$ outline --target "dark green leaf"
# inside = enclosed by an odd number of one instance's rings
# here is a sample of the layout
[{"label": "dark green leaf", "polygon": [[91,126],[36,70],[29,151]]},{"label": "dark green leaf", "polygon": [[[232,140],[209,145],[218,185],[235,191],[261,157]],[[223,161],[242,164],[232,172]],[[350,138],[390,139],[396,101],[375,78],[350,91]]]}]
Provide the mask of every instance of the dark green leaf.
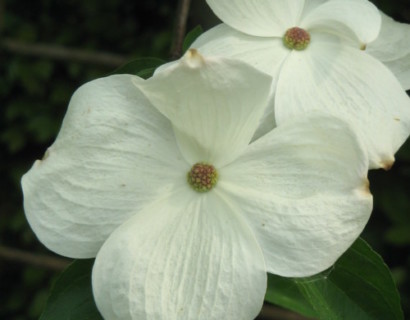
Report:
[{"label": "dark green leaf", "polygon": [[286,278],[281,277],[270,274],[268,274],[268,288],[266,293],[265,300],[294,311],[301,314],[311,318],[317,317],[317,313],[315,312],[313,308],[310,304],[305,298],[300,291],[298,285],[293,281]]},{"label": "dark green leaf", "polygon": [[192,44],[203,32],[202,26],[198,25],[187,34],[184,40],[183,45],[183,52],[186,52]]},{"label": "dark green leaf", "polygon": [[138,72],[136,75],[144,79],[146,79],[150,78],[153,74],[156,68],[155,66],[154,68],[150,68],[144,69]]},{"label": "dark green leaf", "polygon": [[78,260],[72,263],[61,275],[57,280],[48,299],[46,307],[39,320],[103,320],[97,309],[93,298],[91,286],[91,272],[94,259],[88,260]]},{"label": "dark green leaf", "polygon": [[297,279],[283,278],[276,276],[270,276],[266,300],[308,316],[315,316],[321,319],[334,320],[352,319],[357,320],[372,320],[381,319],[397,320],[404,319],[400,304],[400,298],[390,272],[380,256],[372,250],[364,240],[358,239],[353,245],[336,263],[333,267],[325,272],[310,278],[301,278]]},{"label": "dark green leaf", "polygon": [[145,79],[151,77],[153,73],[157,67],[165,63],[165,61],[161,59],[155,58],[140,58],[127,63],[115,70],[112,74],[130,74],[139,76]]}]

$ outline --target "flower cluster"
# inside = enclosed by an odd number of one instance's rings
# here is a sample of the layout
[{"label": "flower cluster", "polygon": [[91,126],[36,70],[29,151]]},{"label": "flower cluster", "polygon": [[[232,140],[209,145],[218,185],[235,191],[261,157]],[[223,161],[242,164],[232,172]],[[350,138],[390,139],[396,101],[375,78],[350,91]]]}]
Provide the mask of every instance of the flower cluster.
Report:
[{"label": "flower cluster", "polygon": [[[314,110],[328,113],[343,119],[351,124],[365,142],[369,156],[370,168],[390,168],[394,161],[394,154],[407,138],[410,130],[410,101],[404,90],[410,89],[410,48],[407,41],[410,33],[409,26],[397,24],[385,16],[383,20],[376,7],[366,0],[275,0],[255,1],[237,0],[233,1],[207,0],[209,5],[224,23],[212,29],[197,40],[193,45],[206,55],[217,55],[236,58],[251,64],[260,70],[269,74],[274,78],[271,103],[265,118],[267,128],[262,133],[293,118],[309,114]],[[302,45],[303,50],[290,50],[282,41],[289,42],[287,34],[296,27],[299,35],[303,31],[310,36],[309,44]],[[397,79],[390,70],[400,75]],[[235,10],[230,9],[232,5],[236,6]]]},{"label": "flower cluster", "polygon": [[[145,80],[133,75],[115,75],[91,81],[77,90],[71,100],[59,135],[42,160],[37,160],[22,180],[26,216],[37,237],[50,249],[62,255],[75,258],[96,258],[92,276],[93,291],[97,307],[105,319],[253,320],[260,311],[265,295],[268,272],[287,277],[304,277],[318,273],[332,266],[357,238],[368,221],[373,206],[367,178],[369,168],[388,168],[393,164],[394,154],[410,134],[410,101],[403,89],[410,89],[410,65],[401,61],[410,54],[410,48],[397,46],[401,39],[389,35],[396,28],[409,38],[409,29],[383,16],[367,0],[208,0],[209,5],[224,23],[203,34],[179,61],[160,67],[152,78]],[[401,50],[401,54],[385,48],[386,43]]]}]

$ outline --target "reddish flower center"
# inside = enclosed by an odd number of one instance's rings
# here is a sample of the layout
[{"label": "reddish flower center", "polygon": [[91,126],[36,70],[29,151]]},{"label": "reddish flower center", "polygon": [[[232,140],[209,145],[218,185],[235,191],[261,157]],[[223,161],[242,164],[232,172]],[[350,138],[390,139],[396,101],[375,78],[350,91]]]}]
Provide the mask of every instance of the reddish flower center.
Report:
[{"label": "reddish flower center", "polygon": [[286,47],[290,49],[298,50],[302,50],[306,49],[310,42],[310,34],[305,30],[301,28],[295,27],[288,29],[283,37],[283,42]]},{"label": "reddish flower center", "polygon": [[218,180],[218,173],[214,166],[203,162],[194,164],[191,169],[187,175],[187,180],[190,185],[195,191],[200,192],[205,192],[209,191],[214,187]]}]

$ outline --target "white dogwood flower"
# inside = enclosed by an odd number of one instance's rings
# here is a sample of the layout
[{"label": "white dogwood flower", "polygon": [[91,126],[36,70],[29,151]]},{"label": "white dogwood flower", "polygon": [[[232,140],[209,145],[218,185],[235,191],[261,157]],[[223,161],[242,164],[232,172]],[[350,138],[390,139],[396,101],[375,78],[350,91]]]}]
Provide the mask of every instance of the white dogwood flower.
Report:
[{"label": "white dogwood flower", "polygon": [[22,180],[26,216],[37,237],[50,249],[60,254],[75,258],[96,258],[92,278],[93,291],[97,306],[105,319],[114,320],[142,319],[159,320],[249,320],[257,317],[264,299],[268,272],[286,276],[309,276],[330,267],[358,236],[368,220],[373,205],[367,179],[368,159],[360,141],[345,122],[324,116],[307,117],[274,130],[260,139],[249,144],[264,112],[270,89],[270,77],[246,64],[221,58],[203,58],[196,50],[190,50],[177,64],[147,80],[129,75],[116,75],[86,83],[73,95],[59,135],[42,160],[38,160]]},{"label": "white dogwood flower", "polygon": [[[256,1],[242,0],[207,0],[208,4],[224,23],[206,32],[194,42],[193,47],[197,48],[204,54],[231,57],[242,60],[273,76],[274,80],[273,85],[271,107],[262,126],[263,133],[295,117],[305,116],[315,110],[331,113],[350,122],[363,137],[368,150],[371,168],[390,168],[394,161],[394,154],[407,138],[410,132],[410,100],[398,81],[389,69],[365,50],[369,43],[377,38],[380,30],[381,16],[376,7],[367,0],[263,0]],[[407,64],[405,73],[399,76],[405,88],[410,80],[408,57],[409,47],[408,42],[399,43],[395,40],[381,42],[385,49],[380,51],[374,48],[371,53],[375,56],[390,58],[388,51],[403,54],[406,46],[407,59],[401,59],[392,64],[393,71],[398,71],[403,64]],[[397,39],[394,28],[386,28],[384,38]]]}]

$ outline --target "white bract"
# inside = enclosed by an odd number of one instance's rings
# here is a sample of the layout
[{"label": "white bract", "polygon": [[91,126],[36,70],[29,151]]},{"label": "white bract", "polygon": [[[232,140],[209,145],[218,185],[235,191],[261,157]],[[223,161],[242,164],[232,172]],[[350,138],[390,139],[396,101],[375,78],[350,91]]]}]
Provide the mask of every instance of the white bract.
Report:
[{"label": "white bract", "polygon": [[[376,7],[366,0],[261,0],[257,1],[243,0],[206,0],[214,12],[224,23],[203,34],[193,45],[206,55],[212,54],[240,59],[273,76],[274,80],[273,85],[271,107],[262,124],[259,136],[273,128],[275,123],[280,126],[291,118],[304,116],[315,110],[320,110],[345,119],[362,135],[368,151],[371,168],[390,168],[394,161],[394,154],[407,138],[410,132],[410,100],[397,79],[387,67],[364,49],[379,36],[381,17]],[[380,45],[371,47],[371,54],[379,58],[397,74],[404,88],[408,88],[410,78],[409,41],[400,43],[400,39],[404,39],[403,29],[393,25],[385,18],[385,27],[379,41]],[[296,27],[305,31],[305,37],[295,34],[296,40],[307,40],[292,50],[287,47],[291,39],[284,40],[285,32]],[[393,35],[397,28],[402,32],[398,35]],[[310,43],[307,39],[306,34],[310,35]],[[390,55],[393,51],[397,56]]]},{"label": "white bract", "polygon": [[[367,181],[368,159],[360,141],[347,124],[337,119],[317,115],[286,124],[249,144],[264,112],[271,84],[269,76],[241,62],[218,58],[204,58],[191,49],[178,63],[147,80],[129,75],[116,75],[86,83],[73,95],[59,135],[42,160],[38,160],[22,179],[25,212],[31,226],[40,240],[53,251],[74,258],[96,258],[92,278],[93,291],[98,308],[105,319],[204,320],[249,320],[257,317],[264,299],[268,272],[291,277],[309,276],[330,267],[358,236],[368,220],[373,204]],[[197,192],[187,182],[187,173],[198,163],[212,164],[218,172],[218,182],[211,184],[208,192]]]},{"label": "white bract", "polygon": [[377,39],[368,45],[366,51],[381,61],[393,72],[400,82],[405,90],[410,90],[410,25],[397,22],[383,13],[381,11],[382,21],[382,25],[380,33]]}]

